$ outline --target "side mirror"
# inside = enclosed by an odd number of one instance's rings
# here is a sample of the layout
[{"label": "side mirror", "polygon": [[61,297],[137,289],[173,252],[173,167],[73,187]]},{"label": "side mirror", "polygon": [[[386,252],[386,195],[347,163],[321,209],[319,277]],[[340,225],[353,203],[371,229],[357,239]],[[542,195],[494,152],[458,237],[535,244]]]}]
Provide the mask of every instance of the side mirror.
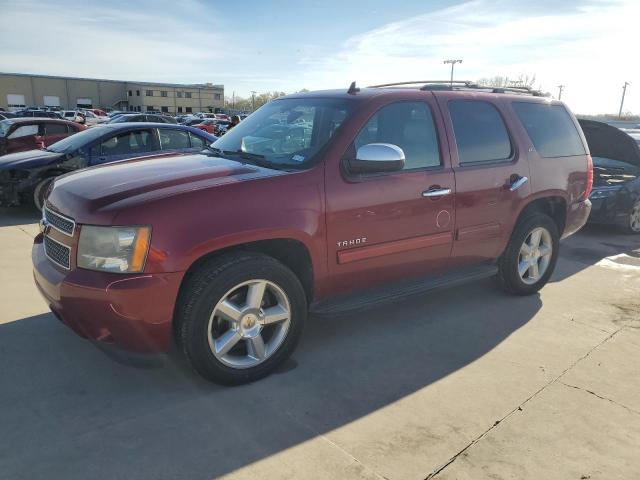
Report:
[{"label": "side mirror", "polygon": [[405,156],[403,150],[396,145],[384,143],[372,143],[359,147],[356,154],[356,159],[349,162],[349,172],[357,174],[382,173],[400,171],[405,167]]}]

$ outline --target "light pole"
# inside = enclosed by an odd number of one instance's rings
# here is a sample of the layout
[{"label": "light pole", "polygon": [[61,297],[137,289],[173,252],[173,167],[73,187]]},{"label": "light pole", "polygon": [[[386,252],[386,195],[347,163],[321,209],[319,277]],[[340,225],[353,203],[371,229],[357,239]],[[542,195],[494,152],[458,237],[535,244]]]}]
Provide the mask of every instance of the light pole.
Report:
[{"label": "light pole", "polygon": [[251,91],[252,97],[252,112],[255,111],[255,97],[256,91]]},{"label": "light pole", "polygon": [[451,64],[451,71],[450,84],[450,88],[452,88],[453,81],[454,67],[456,63],[462,63],[462,59],[450,59],[448,60],[444,60],[443,64]]},{"label": "light pole", "polygon": [[623,86],[623,90],[621,102],[619,112],[619,118],[621,118],[624,101],[627,87],[630,83],[625,81],[624,85]]},{"label": "light pole", "polygon": [[561,100],[561,98],[563,90],[566,86],[567,85],[558,85],[559,92],[558,96],[558,100]]}]

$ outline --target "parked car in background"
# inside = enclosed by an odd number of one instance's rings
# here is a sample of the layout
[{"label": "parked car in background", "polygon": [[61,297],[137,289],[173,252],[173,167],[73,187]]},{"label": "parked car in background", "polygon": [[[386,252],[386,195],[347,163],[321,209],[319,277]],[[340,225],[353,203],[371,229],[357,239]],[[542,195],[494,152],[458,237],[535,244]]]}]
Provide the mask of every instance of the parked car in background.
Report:
[{"label": "parked car in background", "polygon": [[62,119],[62,116],[57,112],[42,110],[26,109],[21,111],[15,112],[16,117],[26,117],[51,118]]},{"label": "parked car in background", "polygon": [[55,177],[84,167],[103,164],[143,156],[152,156],[175,153],[199,152],[217,138],[199,129],[169,124],[145,123],[120,123],[99,125],[57,142],[42,150],[33,150],[10,154],[0,157],[0,205],[16,205],[29,202],[41,210],[47,189]]},{"label": "parked car in background", "polygon": [[107,114],[104,110],[98,109],[91,109],[91,110],[96,116],[101,117],[106,117],[107,115]]},{"label": "parked car in background", "polygon": [[63,117],[64,118],[71,121],[88,126],[93,126],[99,123],[101,117],[98,117],[93,111],[89,110],[68,110],[61,112]]},{"label": "parked car in background", "polygon": [[225,134],[228,130],[231,124],[231,122],[219,120],[215,122],[214,134],[217,136],[221,136]]},{"label": "parked car in background", "polygon": [[62,139],[68,136],[85,129],[85,127],[76,123],[58,119],[48,118],[14,118],[0,121],[0,155],[4,155],[12,153],[43,148],[57,142]]},{"label": "parked car in background", "polygon": [[136,161],[78,172],[56,180],[47,200],[41,234],[36,237],[32,251],[35,281],[56,316],[82,336],[139,351],[166,351],[174,340],[194,369],[209,380],[226,384],[248,383],[269,374],[291,355],[301,336],[308,310],[329,315],[361,309],[379,302],[398,302],[408,294],[494,275],[507,293],[533,295],[549,281],[558,257],[560,240],[582,228],[590,212],[591,160],[578,123],[562,102],[531,95],[498,93],[480,87],[444,90],[441,83],[413,88],[374,88],[302,93],[270,101],[210,146],[207,153]]},{"label": "parked car in background", "polygon": [[197,128],[203,130],[213,135],[215,135],[215,127],[216,121],[213,119],[203,119],[191,125],[195,128]]},{"label": "parked car in background", "polygon": [[640,234],[640,148],[637,138],[616,127],[603,122],[579,119],[593,159],[594,179],[593,190],[590,197],[593,206],[588,222],[600,224],[615,225],[631,233]]},{"label": "parked car in background", "polygon": [[16,114],[12,112],[2,111],[0,113],[0,120],[10,119],[12,118],[16,118],[17,116]]},{"label": "parked car in background", "polygon": [[138,113],[126,113],[128,114],[123,114],[112,117],[108,123],[111,124],[117,123],[134,122],[149,122],[166,123],[177,124],[176,120],[172,117],[167,116],[163,115],[154,114]]}]

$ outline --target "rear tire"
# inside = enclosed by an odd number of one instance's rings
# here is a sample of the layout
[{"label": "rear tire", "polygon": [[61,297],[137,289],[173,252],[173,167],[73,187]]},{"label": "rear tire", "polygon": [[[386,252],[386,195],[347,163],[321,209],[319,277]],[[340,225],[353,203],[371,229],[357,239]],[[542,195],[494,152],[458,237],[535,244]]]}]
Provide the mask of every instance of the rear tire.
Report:
[{"label": "rear tire", "polygon": [[515,295],[530,295],[539,291],[548,281],[554,270],[557,260],[559,248],[559,235],[557,226],[551,218],[544,214],[536,213],[519,221],[503,254],[498,261],[499,272],[498,279],[505,291]]},{"label": "rear tire", "polygon": [[176,336],[184,355],[197,373],[213,382],[228,385],[236,385],[252,382],[268,375],[292,354],[301,336],[307,314],[307,304],[305,292],[299,280],[291,270],[275,259],[261,254],[245,252],[221,256],[205,263],[186,279],[179,296],[176,312]]}]

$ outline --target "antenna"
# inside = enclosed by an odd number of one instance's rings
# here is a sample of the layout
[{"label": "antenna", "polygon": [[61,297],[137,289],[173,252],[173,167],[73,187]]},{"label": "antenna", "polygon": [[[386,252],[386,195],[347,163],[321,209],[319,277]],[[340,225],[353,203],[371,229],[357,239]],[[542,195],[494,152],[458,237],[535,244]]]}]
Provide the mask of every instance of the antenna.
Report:
[{"label": "antenna", "polygon": [[354,80],[350,85],[350,86],[347,92],[348,94],[353,95],[360,91],[360,88],[356,87],[356,83]]}]

